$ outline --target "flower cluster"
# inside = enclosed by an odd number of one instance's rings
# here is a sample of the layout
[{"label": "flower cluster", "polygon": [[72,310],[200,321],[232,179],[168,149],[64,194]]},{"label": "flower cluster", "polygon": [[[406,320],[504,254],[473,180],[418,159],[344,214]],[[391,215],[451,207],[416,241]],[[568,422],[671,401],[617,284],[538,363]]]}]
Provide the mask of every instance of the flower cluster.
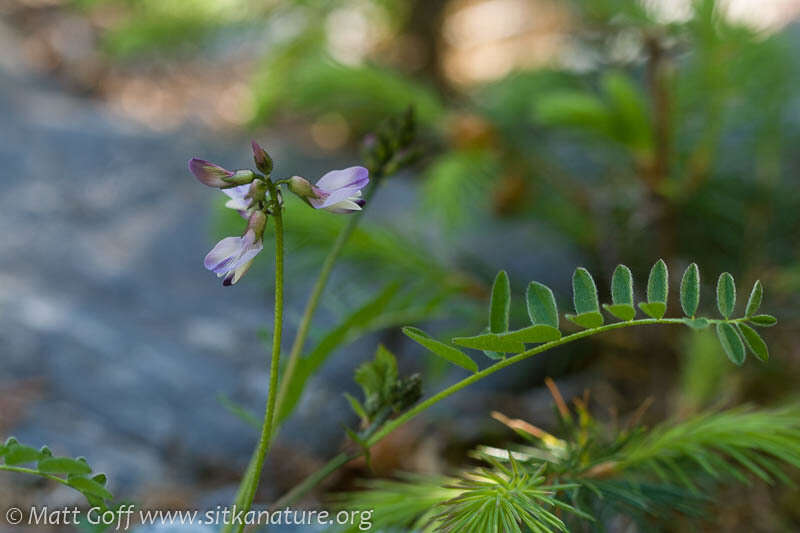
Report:
[{"label": "flower cluster", "polygon": [[299,176],[271,182],[271,174],[273,166],[272,159],[262,147],[253,141],[252,147],[258,172],[247,170],[231,171],[205,160],[194,158],[189,161],[189,169],[200,182],[210,187],[219,188],[229,199],[224,206],[235,210],[248,222],[245,231],[241,237],[232,236],[222,239],[205,257],[204,266],[223,280],[223,285],[234,285],[249,269],[255,257],[263,248],[263,236],[269,216],[283,207],[278,186],[286,184],[289,190],[315,209],[322,209],[335,213],[349,213],[361,210],[363,206],[362,190],[369,182],[368,171],[365,167],[356,166],[328,172],[314,184]]}]

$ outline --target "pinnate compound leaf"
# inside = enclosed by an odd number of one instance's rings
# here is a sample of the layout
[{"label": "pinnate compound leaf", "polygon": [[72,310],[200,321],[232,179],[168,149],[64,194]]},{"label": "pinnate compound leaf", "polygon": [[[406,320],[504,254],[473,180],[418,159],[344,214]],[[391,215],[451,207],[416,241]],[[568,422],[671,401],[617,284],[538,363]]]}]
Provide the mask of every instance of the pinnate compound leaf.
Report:
[{"label": "pinnate compound leaf", "polygon": [[491,333],[502,333],[508,330],[509,325],[510,303],[510,283],[506,271],[501,270],[496,276],[493,284],[490,305],[490,312],[489,325]]},{"label": "pinnate compound leaf", "polygon": [[749,321],[754,325],[761,327],[769,327],[773,326],[777,324],[777,318],[771,315],[767,314],[754,315],[756,316],[749,317]]},{"label": "pinnate compound leaf", "polygon": [[408,327],[404,327],[402,330],[404,334],[430,351],[454,364],[458,365],[467,370],[474,372],[478,372],[478,367],[476,362],[464,353],[457,349],[432,338],[426,333],[418,328]]},{"label": "pinnate compound leaf", "polygon": [[769,358],[768,348],[765,342],[753,328],[743,323],[736,324],[743,339],[751,353],[763,362],[766,362]]},{"label": "pinnate compound leaf", "polygon": [[573,299],[576,315],[581,315],[587,313],[599,312],[599,305],[596,285],[590,273],[584,267],[580,267],[575,270],[572,281],[573,287]]},{"label": "pinnate compound leaf", "polygon": [[727,319],[733,314],[736,300],[736,292],[734,278],[730,273],[724,272],[719,277],[717,285],[717,304],[720,314]]},{"label": "pinnate compound leaf", "polygon": [[691,263],[687,268],[682,278],[680,289],[680,301],[684,314],[688,317],[694,317],[698,309],[700,294],[700,279],[698,267],[696,263]]},{"label": "pinnate compound leaf", "polygon": [[716,327],[717,335],[723,349],[730,360],[737,365],[742,365],[745,360],[746,354],[744,345],[736,329],[732,324],[725,322],[719,322]]},{"label": "pinnate compound leaf", "polygon": [[747,302],[745,314],[746,317],[750,317],[754,315],[758,310],[761,304],[762,299],[763,295],[763,288],[759,279],[754,284]]},{"label": "pinnate compound leaf", "polygon": [[551,289],[545,285],[534,281],[529,283],[526,292],[526,301],[528,313],[531,321],[534,325],[543,325],[550,326],[557,329],[559,325],[559,320],[556,301]]}]

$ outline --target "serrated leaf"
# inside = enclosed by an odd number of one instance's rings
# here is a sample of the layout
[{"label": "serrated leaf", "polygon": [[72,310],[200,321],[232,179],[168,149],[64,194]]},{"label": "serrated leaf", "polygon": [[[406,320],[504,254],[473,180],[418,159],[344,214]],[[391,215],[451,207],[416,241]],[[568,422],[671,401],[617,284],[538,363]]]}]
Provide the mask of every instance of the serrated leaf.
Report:
[{"label": "serrated leaf", "polygon": [[539,324],[498,335],[504,340],[525,343],[543,343],[558,340],[561,336],[561,332],[557,328],[547,325]]},{"label": "serrated leaf", "polygon": [[502,333],[508,331],[510,310],[510,285],[507,273],[502,269],[496,276],[493,284],[490,305],[490,310],[489,325],[491,333]]},{"label": "serrated leaf", "polygon": [[572,281],[573,287],[573,300],[576,313],[579,316],[588,313],[599,313],[599,305],[596,285],[590,273],[584,267],[579,267],[574,272]]},{"label": "serrated leaf", "polygon": [[343,393],[348,402],[352,410],[358,415],[360,419],[365,420],[369,420],[368,416],[365,409],[357,399],[348,393]]},{"label": "serrated leaf", "polygon": [[665,315],[666,309],[666,303],[660,302],[652,302],[650,303],[642,302],[638,304],[640,309],[647,315],[651,317],[651,318],[660,319]]},{"label": "serrated leaf", "polygon": [[[630,306],[633,310],[633,279],[631,271],[627,266],[620,264],[616,268],[613,274],[612,279],[611,286],[612,302],[614,306],[620,306],[625,305]],[[626,321],[631,319],[622,319]]]},{"label": "serrated leaf", "polygon": [[91,473],[91,467],[83,461],[78,460],[66,457],[47,457],[40,460],[37,466],[39,471],[47,473],[54,473],[80,475]]},{"label": "serrated leaf", "polygon": [[767,314],[763,314],[759,315],[756,315],[749,318],[749,322],[757,326],[762,327],[769,327],[774,326],[777,322],[777,318],[771,315]]},{"label": "serrated leaf", "polygon": [[15,443],[7,447],[9,448],[5,456],[5,463],[12,466],[35,462],[42,458],[42,453],[34,448]]},{"label": "serrated leaf", "polygon": [[652,267],[648,278],[647,291],[647,299],[648,303],[667,303],[668,289],[668,271],[667,266],[663,259],[659,259]]},{"label": "serrated leaf", "polygon": [[526,292],[526,303],[529,316],[532,323],[536,325],[543,325],[550,326],[557,329],[559,326],[559,318],[555,298],[551,289],[545,285],[534,281],[529,283]]},{"label": "serrated leaf", "polygon": [[635,308],[631,305],[625,304],[604,304],[603,307],[605,310],[617,318],[623,321],[629,321],[634,319],[636,314]]},{"label": "serrated leaf", "polygon": [[698,267],[695,263],[691,263],[687,268],[683,275],[680,287],[680,301],[684,314],[688,317],[694,317],[698,308],[700,295],[700,280]]},{"label": "serrated leaf", "polygon": [[751,291],[746,307],[745,316],[750,317],[754,315],[758,310],[761,304],[763,295],[763,288],[760,280],[756,280]]},{"label": "serrated leaf", "polygon": [[707,328],[710,324],[707,318],[701,317],[696,318],[684,318],[683,321],[686,325],[696,330],[701,330]]},{"label": "serrated leaf", "polygon": [[525,347],[523,343],[512,338],[508,338],[504,335],[500,335],[492,333],[488,333],[469,337],[457,337],[452,339],[453,343],[464,347],[487,351],[506,353],[518,353],[524,351]]},{"label": "serrated leaf", "polygon": [[742,323],[737,324],[737,325],[743,339],[751,353],[763,362],[766,362],[769,358],[768,348],[765,342],[755,330],[746,324]]},{"label": "serrated leaf", "polygon": [[717,304],[720,314],[727,319],[733,314],[735,308],[736,296],[735,282],[733,276],[729,273],[723,272],[718,279],[717,288]]},{"label": "serrated leaf", "polygon": [[590,329],[602,326],[604,322],[602,314],[598,311],[594,312],[588,312],[575,315],[568,314],[564,316],[572,322],[586,329]]},{"label": "serrated leaf", "polygon": [[737,365],[742,365],[745,360],[746,354],[744,345],[735,327],[729,323],[725,322],[721,322],[717,324],[716,330],[718,338],[723,349],[730,360]]},{"label": "serrated leaf", "polygon": [[109,500],[113,499],[113,495],[101,484],[95,480],[84,477],[77,476],[75,477],[71,477],[66,481],[70,486],[87,495],[95,496],[104,500]]},{"label": "serrated leaf", "polygon": [[467,355],[455,348],[432,338],[426,333],[418,328],[408,327],[402,328],[403,333],[435,354],[461,367],[473,372],[477,372],[478,368],[477,363]]}]

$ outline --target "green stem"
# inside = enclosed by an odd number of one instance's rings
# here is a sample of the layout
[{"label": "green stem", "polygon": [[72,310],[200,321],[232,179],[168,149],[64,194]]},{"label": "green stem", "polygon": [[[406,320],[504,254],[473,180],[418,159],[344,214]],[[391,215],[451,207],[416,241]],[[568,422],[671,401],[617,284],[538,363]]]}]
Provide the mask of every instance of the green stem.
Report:
[{"label": "green stem", "polygon": [[[289,388],[297,371],[305,343],[314,314],[319,304],[321,296],[331,275],[333,267],[340,255],[346,243],[356,228],[364,212],[358,212],[352,216],[339,234],[331,249],[326,257],[307,303],[293,343],[281,382],[277,403],[277,411],[280,415],[289,392]],[[365,194],[364,199],[367,203],[380,182],[380,176],[374,176],[375,182]]]},{"label": "green stem", "polygon": [[[568,343],[599,333],[631,326],[658,324],[679,324],[686,325],[685,319],[673,318],[651,319],[644,319],[613,323],[596,328],[584,330],[538,346],[498,362],[480,371],[475,373],[430,397],[384,425],[367,439],[367,446],[373,446],[399,427],[430,407],[472,384],[496,372],[530,357]],[[274,504],[273,509],[291,504],[304,495],[337,469],[355,457],[341,452],[319,470],[304,480]],[[724,320],[709,319],[709,323],[713,324]],[[734,319],[727,322],[736,322],[744,319]]]},{"label": "green stem", "polygon": [[[271,359],[269,392],[261,434],[255,454],[248,467],[237,494],[236,503],[240,504],[244,515],[250,510],[258,487],[264,462],[272,441],[275,425],[275,412],[277,395],[283,314],[284,256],[284,250],[282,209],[277,188],[272,182],[267,181],[270,197],[274,199],[272,214],[275,224],[275,299],[272,355]],[[236,531],[240,533],[244,530],[244,524],[240,524]]]}]

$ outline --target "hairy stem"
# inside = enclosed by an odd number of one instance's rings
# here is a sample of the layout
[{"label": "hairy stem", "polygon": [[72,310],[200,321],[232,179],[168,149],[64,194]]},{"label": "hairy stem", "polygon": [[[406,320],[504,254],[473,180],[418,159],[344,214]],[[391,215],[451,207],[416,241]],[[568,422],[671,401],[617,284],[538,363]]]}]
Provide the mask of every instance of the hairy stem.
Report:
[{"label": "hairy stem", "polygon": [[[616,329],[632,326],[658,324],[687,324],[682,318],[667,318],[657,319],[649,318],[608,324],[600,327],[584,330],[538,346],[498,362],[480,371],[473,374],[419,403],[401,415],[383,425],[366,440],[367,446],[373,446],[398,428],[429,408],[466,387],[502,369],[515,364],[530,357],[568,343],[600,333]],[[274,504],[273,508],[281,507],[292,504],[307,493],[336,470],[357,456],[340,453],[331,460],[319,470],[304,480]],[[710,325],[721,321],[709,319]],[[744,319],[727,320],[732,323],[737,322]]]},{"label": "hairy stem", "polygon": [[[282,207],[277,187],[271,182],[267,180],[270,196],[273,200],[273,216],[275,224],[275,296],[274,319],[272,354],[270,368],[270,381],[268,397],[264,420],[258,445],[253,458],[249,464],[241,485],[237,494],[236,503],[245,515],[250,510],[258,487],[264,462],[272,440],[275,426],[275,412],[277,393],[283,316],[284,254]],[[237,531],[241,533],[245,527],[243,523],[238,526]]]}]

